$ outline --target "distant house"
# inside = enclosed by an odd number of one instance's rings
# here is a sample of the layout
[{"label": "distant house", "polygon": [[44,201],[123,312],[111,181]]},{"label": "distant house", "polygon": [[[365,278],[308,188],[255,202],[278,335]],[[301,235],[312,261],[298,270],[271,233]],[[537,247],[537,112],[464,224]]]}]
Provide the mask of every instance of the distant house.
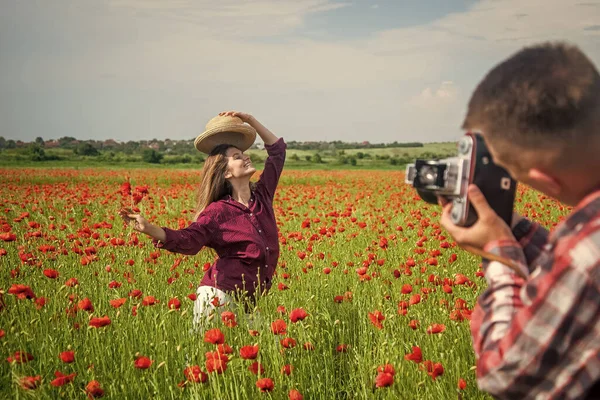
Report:
[{"label": "distant house", "polygon": [[112,139],[108,139],[103,142],[102,145],[103,148],[114,148],[119,146],[119,143],[116,141]]},{"label": "distant house", "polygon": [[150,144],[149,143],[148,148],[150,148],[157,151],[160,149],[160,145],[156,142],[154,142]]},{"label": "distant house", "polygon": [[49,140],[44,142],[44,147],[47,148],[58,148],[60,145],[61,144],[57,141],[59,140]]}]

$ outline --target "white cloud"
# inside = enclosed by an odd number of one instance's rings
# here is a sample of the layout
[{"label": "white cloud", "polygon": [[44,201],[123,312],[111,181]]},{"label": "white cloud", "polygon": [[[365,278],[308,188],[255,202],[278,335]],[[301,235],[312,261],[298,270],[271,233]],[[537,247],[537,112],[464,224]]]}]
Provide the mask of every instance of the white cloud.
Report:
[{"label": "white cloud", "polygon": [[[600,66],[600,31],[594,28],[600,19],[600,2],[583,5],[573,0],[482,0],[466,11],[452,14],[423,25],[383,31],[368,38],[349,40],[330,40],[302,38],[295,34],[312,14],[330,12],[349,5],[325,0],[194,0],[112,0],[108,3],[62,0],[73,5],[63,14],[55,3],[46,13],[63,24],[56,26],[69,51],[36,53],[34,61],[2,61],[19,73],[26,90],[33,91],[37,88],[79,96],[89,102],[105,100],[102,119],[91,110],[77,129],[81,131],[118,132],[122,135],[188,137],[216,112],[226,108],[242,108],[252,111],[292,140],[360,140],[367,133],[370,141],[412,140],[416,134],[421,140],[452,140],[461,134],[458,129],[470,91],[492,66],[525,45],[552,39],[569,40],[579,45]],[[14,113],[4,115],[0,106],[0,121],[13,120],[16,125],[28,123],[26,117],[17,121]],[[15,77],[5,72],[0,77],[0,87],[13,87]],[[68,121],[72,115],[59,109],[52,118]]]}]

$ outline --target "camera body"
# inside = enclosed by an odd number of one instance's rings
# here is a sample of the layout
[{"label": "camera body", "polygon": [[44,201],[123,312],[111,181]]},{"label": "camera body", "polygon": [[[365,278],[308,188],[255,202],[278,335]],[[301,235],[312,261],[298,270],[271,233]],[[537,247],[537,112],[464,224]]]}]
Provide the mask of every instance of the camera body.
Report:
[{"label": "camera body", "polygon": [[452,222],[457,225],[467,227],[472,225],[476,222],[478,217],[476,212],[470,203],[467,194],[468,185],[472,183],[477,185],[494,211],[510,226],[512,217],[516,187],[516,182],[507,171],[494,163],[481,134],[468,132],[458,143],[458,155],[454,157],[438,160],[431,160],[417,159],[414,164],[409,164],[406,168],[405,182],[411,184],[424,201],[434,204],[438,204],[438,197],[444,197],[453,204],[450,215]]}]

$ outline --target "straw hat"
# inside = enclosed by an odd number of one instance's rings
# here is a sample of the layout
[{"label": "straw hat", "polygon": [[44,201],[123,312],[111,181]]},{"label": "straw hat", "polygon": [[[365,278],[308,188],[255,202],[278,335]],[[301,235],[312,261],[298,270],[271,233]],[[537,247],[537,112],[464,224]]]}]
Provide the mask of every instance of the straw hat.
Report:
[{"label": "straw hat", "polygon": [[257,134],[255,129],[249,125],[245,124],[239,117],[228,116],[224,115],[222,116],[218,115],[210,120],[206,126],[206,130],[197,137],[194,142],[196,149],[204,153],[209,154],[218,144],[231,144],[244,151],[251,147],[255,140]]}]

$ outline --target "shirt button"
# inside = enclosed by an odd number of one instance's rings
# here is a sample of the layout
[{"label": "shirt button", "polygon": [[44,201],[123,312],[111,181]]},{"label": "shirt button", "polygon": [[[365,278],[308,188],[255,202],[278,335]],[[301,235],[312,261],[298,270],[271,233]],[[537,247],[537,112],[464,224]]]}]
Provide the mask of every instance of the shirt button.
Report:
[{"label": "shirt button", "polygon": [[250,215],[251,218],[253,215],[253,213],[248,214]]},{"label": "shirt button", "polygon": [[258,229],[259,233],[262,233],[262,230],[259,229],[259,231]]},{"label": "shirt button", "polygon": [[266,250],[269,251],[269,247],[266,247]]}]

